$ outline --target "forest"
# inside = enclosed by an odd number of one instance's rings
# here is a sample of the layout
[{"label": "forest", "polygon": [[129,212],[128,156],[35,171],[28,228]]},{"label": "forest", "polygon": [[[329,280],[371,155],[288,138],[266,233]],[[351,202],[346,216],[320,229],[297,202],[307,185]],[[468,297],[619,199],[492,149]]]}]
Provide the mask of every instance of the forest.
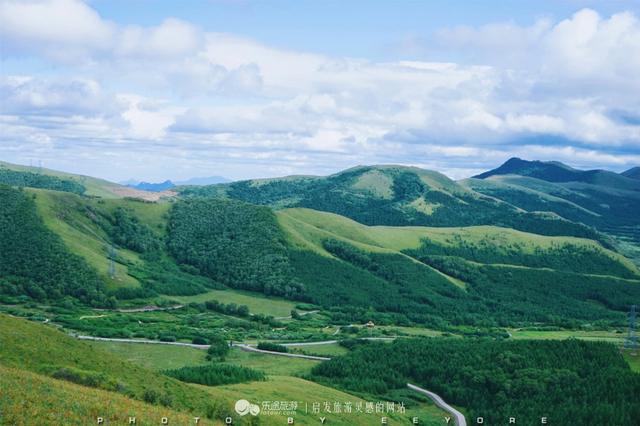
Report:
[{"label": "forest", "polygon": [[33,197],[22,190],[0,185],[0,260],[0,294],[7,296],[15,296],[26,295],[38,301],[53,300],[60,300],[66,297],[72,297],[84,303],[96,306],[106,306],[116,302],[108,300],[102,280],[81,258],[69,252],[60,238],[46,227],[37,212]]},{"label": "forest", "polygon": [[[296,276],[305,284],[306,294],[312,301],[329,309],[335,321],[367,321],[421,324],[436,328],[445,328],[455,325],[471,325],[487,327],[502,327],[540,322],[573,328],[584,322],[597,322],[603,325],[621,325],[631,304],[640,298],[640,286],[615,277],[601,277],[554,270],[476,264],[456,256],[416,255],[416,259],[403,255],[366,252],[343,241],[329,239],[324,241],[323,247],[339,259],[327,258],[311,252],[291,251],[291,257]],[[466,283],[464,291],[425,264]]]},{"label": "forest", "polygon": [[302,285],[293,278],[285,241],[274,214],[268,207],[256,206],[233,200],[198,199],[177,202],[171,210],[168,226],[167,248],[172,255],[179,263],[193,266],[202,274],[216,281],[234,288],[255,291],[270,295],[277,295],[295,298],[303,293]]},{"label": "forest", "polygon": [[506,424],[509,417],[516,417],[519,425],[540,425],[540,417],[546,416],[550,425],[615,425],[636,424],[640,416],[640,400],[634,396],[640,394],[640,374],[632,372],[614,344],[573,340],[555,341],[499,341],[484,339],[427,338],[423,339],[400,339],[390,344],[374,343],[359,346],[349,353],[318,365],[311,371],[314,379],[350,390],[380,397],[387,396],[411,383],[432,390],[454,405],[465,407],[469,419],[483,417],[486,425]]}]

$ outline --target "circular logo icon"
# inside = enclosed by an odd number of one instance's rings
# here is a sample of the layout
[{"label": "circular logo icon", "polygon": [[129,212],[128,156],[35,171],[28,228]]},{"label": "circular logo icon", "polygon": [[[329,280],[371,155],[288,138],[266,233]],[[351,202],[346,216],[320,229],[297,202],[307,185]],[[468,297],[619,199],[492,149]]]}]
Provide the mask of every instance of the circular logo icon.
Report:
[{"label": "circular logo icon", "polygon": [[242,399],[236,402],[235,406],[235,410],[240,416],[244,416],[248,414],[249,414],[252,405],[249,401]]},{"label": "circular logo icon", "polygon": [[257,416],[260,412],[260,408],[257,404],[253,404],[246,400],[242,399],[236,402],[234,407],[236,412],[241,416],[246,416],[244,415],[250,414],[253,416]]},{"label": "circular logo icon", "polygon": [[250,411],[251,415],[256,416],[260,413],[260,409],[258,405],[254,404],[251,404],[250,409]]}]

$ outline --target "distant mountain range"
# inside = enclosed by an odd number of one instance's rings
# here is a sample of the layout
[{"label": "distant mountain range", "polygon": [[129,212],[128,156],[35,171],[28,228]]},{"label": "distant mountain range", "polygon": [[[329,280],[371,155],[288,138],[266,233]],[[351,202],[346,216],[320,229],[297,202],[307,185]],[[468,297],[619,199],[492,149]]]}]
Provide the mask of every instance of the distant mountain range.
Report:
[{"label": "distant mountain range", "polygon": [[636,190],[640,189],[640,184],[635,180],[640,179],[640,167],[635,167],[620,174],[605,170],[587,170],[585,171],[572,168],[560,162],[552,161],[547,162],[539,161],[529,161],[518,158],[511,158],[499,167],[495,169],[474,176],[474,178],[485,179],[492,176],[501,175],[517,175],[526,176],[543,180],[550,182],[582,182],[592,184],[603,184],[609,186],[614,186],[620,189],[625,189]]},{"label": "distant mountain range", "polygon": [[144,182],[140,182],[133,179],[121,182],[120,184],[133,188],[146,191],[155,192],[160,192],[168,190],[177,186],[201,186],[231,182],[230,180],[221,176],[211,176],[209,177],[197,177],[182,181],[178,181],[174,182],[170,180],[166,180],[163,182],[156,183]]},{"label": "distant mountain range", "polygon": [[622,173],[620,173],[624,176],[635,179],[640,179],[640,167],[634,167]]}]

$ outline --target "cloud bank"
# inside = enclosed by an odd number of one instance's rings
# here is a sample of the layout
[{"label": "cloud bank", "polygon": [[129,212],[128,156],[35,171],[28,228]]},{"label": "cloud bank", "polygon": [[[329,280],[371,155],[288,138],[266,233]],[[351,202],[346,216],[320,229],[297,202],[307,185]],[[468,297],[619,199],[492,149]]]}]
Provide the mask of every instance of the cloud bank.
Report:
[{"label": "cloud bank", "polygon": [[499,23],[476,27],[444,28],[423,41],[435,52],[456,52],[454,62],[436,54],[428,61],[408,60],[387,62],[285,50],[237,35],[206,31],[188,22],[169,17],[156,26],[123,25],[102,18],[90,5],[77,0],[9,1],[0,2],[0,32],[3,62],[12,66],[0,76],[0,157],[10,161],[44,160],[46,164],[121,180],[133,176],[146,179],[183,178],[207,173],[239,178],[298,173],[330,173],[359,163],[402,163],[437,169],[459,178],[496,165],[510,156],[564,160],[575,166],[623,169],[640,162],[640,19],[629,11],[606,17],[586,8],[563,20],[539,19],[529,26]]}]

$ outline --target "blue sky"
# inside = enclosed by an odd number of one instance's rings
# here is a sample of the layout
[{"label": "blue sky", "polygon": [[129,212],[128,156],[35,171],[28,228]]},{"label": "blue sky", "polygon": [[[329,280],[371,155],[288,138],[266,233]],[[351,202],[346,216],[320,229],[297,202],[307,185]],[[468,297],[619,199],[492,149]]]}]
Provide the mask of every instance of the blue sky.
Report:
[{"label": "blue sky", "polygon": [[206,1],[98,0],[0,0],[1,67],[0,72],[0,159],[20,163],[43,162],[46,166],[118,180],[133,178],[145,180],[184,179],[195,176],[222,175],[235,179],[292,174],[328,174],[357,164],[396,163],[435,169],[457,179],[494,167],[511,156],[547,160],[560,160],[577,167],[624,170],[640,163],[640,1],[276,1],[210,0]]}]

